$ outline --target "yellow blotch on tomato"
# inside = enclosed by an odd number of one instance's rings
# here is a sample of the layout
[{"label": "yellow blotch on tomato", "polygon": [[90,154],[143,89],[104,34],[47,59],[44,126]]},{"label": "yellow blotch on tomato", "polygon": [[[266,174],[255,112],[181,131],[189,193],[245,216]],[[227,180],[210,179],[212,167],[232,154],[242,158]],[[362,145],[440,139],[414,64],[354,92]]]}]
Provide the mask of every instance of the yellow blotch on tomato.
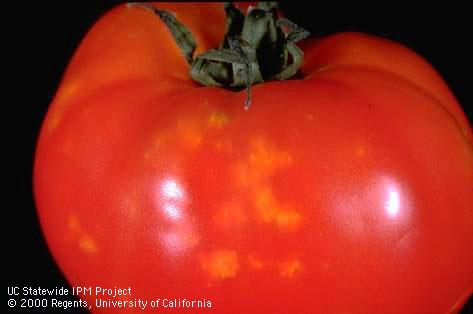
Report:
[{"label": "yellow blotch on tomato", "polygon": [[79,246],[81,250],[87,253],[93,253],[97,252],[97,246],[95,242],[91,237],[87,235],[83,235],[80,239],[79,242]]},{"label": "yellow blotch on tomato", "polygon": [[283,277],[291,279],[300,274],[302,270],[302,266],[301,262],[297,259],[292,259],[287,261],[279,263],[280,276]]},{"label": "yellow blotch on tomato", "polygon": [[294,210],[281,205],[279,201],[274,197],[272,189],[268,186],[262,186],[259,191],[255,191],[255,205],[257,213],[259,217],[263,222],[268,223],[273,223],[277,225],[281,230],[288,231],[293,231],[298,228],[301,222],[301,216],[298,212]]},{"label": "yellow blotch on tomato", "polygon": [[89,254],[98,252],[98,247],[95,241],[88,233],[84,232],[79,220],[78,216],[71,214],[68,220],[68,232],[66,235],[66,239],[71,239],[76,242],[79,248],[84,252]]},{"label": "yellow blotch on tomato", "polygon": [[62,86],[59,90],[55,97],[54,102],[54,106],[47,118],[45,129],[47,133],[52,133],[59,125],[63,119],[64,113],[68,104],[67,100],[76,95],[80,90],[81,83],[77,81],[70,81],[69,83]]},{"label": "yellow blotch on tomato", "polygon": [[201,142],[203,138],[203,132],[202,127],[199,121],[195,119],[189,119],[182,119],[177,122],[177,127],[178,133],[182,141],[187,145],[192,148],[197,147]]},{"label": "yellow blotch on tomato", "polygon": [[271,186],[271,180],[274,173],[280,169],[287,167],[292,164],[292,157],[288,152],[277,148],[262,137],[254,137],[249,144],[249,151],[248,156],[245,160],[238,163],[235,167],[236,171],[237,182],[245,187],[250,193],[256,219],[265,223],[275,224],[281,231],[293,231],[299,228],[301,221],[301,214],[288,204],[284,204],[277,199]]},{"label": "yellow blotch on tomato", "polygon": [[212,279],[217,280],[222,280],[228,278],[235,278],[240,268],[237,252],[233,250],[223,249],[221,250],[217,250],[208,255],[205,256],[202,261],[202,268],[209,274]]},{"label": "yellow blotch on tomato", "polygon": [[248,162],[252,169],[264,176],[268,176],[274,173],[274,171],[280,168],[287,166],[292,163],[292,158],[288,152],[280,150],[270,145],[267,141],[260,137],[256,137],[250,141],[250,151],[249,155]]},{"label": "yellow blotch on tomato", "polygon": [[266,263],[256,256],[252,254],[249,254],[247,258],[247,262],[250,269],[251,270],[257,270],[255,271],[261,270],[265,267]]},{"label": "yellow blotch on tomato", "polygon": [[220,129],[226,125],[229,121],[229,118],[227,114],[223,112],[219,111],[215,111],[210,114],[207,124],[210,127]]}]

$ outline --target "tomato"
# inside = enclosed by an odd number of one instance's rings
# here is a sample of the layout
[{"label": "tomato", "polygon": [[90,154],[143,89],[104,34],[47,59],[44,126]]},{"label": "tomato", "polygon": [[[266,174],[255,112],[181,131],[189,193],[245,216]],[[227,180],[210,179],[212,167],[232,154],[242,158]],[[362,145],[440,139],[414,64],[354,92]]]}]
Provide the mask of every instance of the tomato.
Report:
[{"label": "tomato", "polygon": [[[96,307],[96,300],[148,300],[147,310],[162,310],[176,299],[175,307],[166,310],[182,313],[439,313],[458,310],[473,292],[473,137],[471,127],[447,85],[428,63],[404,46],[388,40],[360,33],[341,33],[323,38],[302,40],[301,47],[305,56],[298,79],[266,82],[252,86],[252,102],[249,110],[244,109],[245,93],[216,87],[204,87],[189,78],[189,66],[165,24],[148,10],[134,6],[120,5],[103,16],[86,36],[72,60],[46,116],[37,145],[34,173],[34,190],[40,221],[48,244],[58,264],[73,286],[132,289],[130,295],[113,296],[81,295],[96,313],[141,313],[142,309]],[[158,4],[154,6],[171,11],[196,36],[197,54],[217,46],[224,33],[225,18],[222,4]],[[188,300],[200,301],[205,307],[188,307]],[[160,309],[151,309],[150,301],[159,299]]]}]

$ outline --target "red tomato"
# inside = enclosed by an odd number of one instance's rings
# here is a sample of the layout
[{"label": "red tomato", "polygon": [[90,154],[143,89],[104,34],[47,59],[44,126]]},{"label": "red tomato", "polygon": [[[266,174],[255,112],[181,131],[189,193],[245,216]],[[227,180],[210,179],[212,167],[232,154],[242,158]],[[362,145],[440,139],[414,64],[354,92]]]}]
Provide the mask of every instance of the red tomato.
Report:
[{"label": "red tomato", "polygon": [[[359,33],[344,33],[301,43],[306,57],[301,69],[302,79],[264,83],[252,86],[253,100],[250,110],[243,110],[245,93],[200,86],[189,78],[188,66],[166,26],[148,10],[121,5],[103,16],[85,38],[74,57],[46,117],[37,146],[34,177],[35,196],[42,227],[52,253],[72,286],[131,288],[131,296],[83,296],[95,313],[143,313],[140,309],[95,307],[95,299],[148,300],[147,310],[151,310],[149,301],[159,299],[161,311],[165,300],[182,299],[178,313],[439,313],[457,310],[473,292],[473,137],[471,128],[447,85],[426,61],[398,43]],[[191,30],[198,42],[198,53],[217,46],[224,32],[223,4],[159,4],[155,5],[173,12]],[[211,308],[188,308],[183,299],[211,301]]]}]

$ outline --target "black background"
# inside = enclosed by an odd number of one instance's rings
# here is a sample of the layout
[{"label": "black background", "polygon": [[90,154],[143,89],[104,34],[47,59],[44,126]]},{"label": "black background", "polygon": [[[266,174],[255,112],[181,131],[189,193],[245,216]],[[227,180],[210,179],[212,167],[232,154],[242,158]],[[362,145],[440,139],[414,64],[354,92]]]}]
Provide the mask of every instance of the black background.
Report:
[{"label": "black background", "polygon": [[[96,1],[89,3],[78,1],[59,1],[52,3],[37,2],[31,3],[20,2],[2,10],[2,22],[6,23],[3,50],[13,55],[3,60],[8,71],[2,71],[7,82],[3,97],[3,126],[8,127],[3,133],[6,139],[7,148],[3,155],[12,159],[3,167],[10,176],[5,182],[4,197],[11,198],[3,209],[7,214],[4,231],[5,250],[7,286],[28,286],[59,287],[68,285],[48,251],[37,220],[32,192],[32,168],[35,144],[41,123],[70,57],[86,32],[99,17],[120,1]],[[349,7],[339,2],[330,7],[319,4],[310,7],[306,4],[296,4],[292,2],[282,2],[281,6],[287,17],[310,31],[315,36],[321,36],[337,32],[351,30],[374,34],[398,41],[410,47],[426,58],[441,74],[450,86],[472,122],[472,96],[468,88],[471,84],[471,69],[466,63],[471,55],[467,46],[473,35],[467,26],[469,19],[467,8],[442,5],[435,7],[431,4],[417,8],[405,4],[380,2],[376,5],[365,6],[353,5]],[[461,313],[473,313],[472,298]],[[36,311],[23,310],[32,313]]]}]

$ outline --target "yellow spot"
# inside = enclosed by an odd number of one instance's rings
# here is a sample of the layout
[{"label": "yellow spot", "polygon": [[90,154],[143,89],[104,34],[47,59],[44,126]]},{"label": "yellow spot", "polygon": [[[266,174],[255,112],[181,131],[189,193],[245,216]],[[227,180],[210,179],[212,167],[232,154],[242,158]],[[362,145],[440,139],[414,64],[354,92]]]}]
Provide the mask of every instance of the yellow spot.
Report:
[{"label": "yellow spot", "polygon": [[239,162],[235,167],[235,174],[240,184],[250,191],[254,204],[255,213],[257,219],[265,223],[270,223],[275,224],[281,231],[294,231],[300,226],[302,218],[299,212],[291,208],[290,204],[282,204],[276,197],[272,189],[270,180],[276,171],[282,168],[289,166],[292,162],[292,157],[288,152],[278,149],[269,143],[261,137],[254,137],[249,144],[250,151],[246,160]]},{"label": "yellow spot", "polygon": [[53,110],[51,112],[46,124],[46,131],[49,133],[53,132],[59,125],[63,117],[63,114],[65,109],[66,101],[69,97],[74,96],[80,89],[80,84],[78,81],[74,81],[67,84],[62,85],[55,97],[54,100]]},{"label": "yellow spot", "polygon": [[199,122],[194,119],[188,119],[184,120],[178,120],[178,132],[182,141],[187,145],[192,148],[196,148],[201,142],[203,138],[202,129]]},{"label": "yellow spot", "polygon": [[258,171],[263,175],[270,175],[277,169],[291,164],[292,160],[291,156],[287,152],[278,150],[271,146],[265,141],[259,137],[252,140],[250,144],[251,150],[249,157],[249,162],[254,169]]},{"label": "yellow spot", "polygon": [[287,261],[279,264],[280,274],[280,276],[292,279],[302,271],[302,266],[299,260],[295,259],[293,260]]},{"label": "yellow spot", "polygon": [[209,127],[213,127],[219,129],[223,127],[227,124],[229,120],[228,116],[224,113],[223,112],[215,111],[210,116],[208,120],[208,125]]},{"label": "yellow spot", "polygon": [[79,244],[80,249],[81,249],[87,253],[94,253],[97,251],[97,247],[95,241],[93,241],[93,239],[88,236],[84,236],[80,239]]},{"label": "yellow spot", "polygon": [[145,152],[143,156],[144,160],[148,160],[152,159],[152,157],[158,155],[157,151],[162,147],[162,145],[169,141],[170,141],[170,132],[160,132],[151,139],[150,143],[147,150]]},{"label": "yellow spot", "polygon": [[56,112],[51,113],[51,114],[48,118],[46,125],[46,130],[48,133],[52,133],[58,126],[59,125],[61,120],[62,120],[62,115],[58,112],[54,111]]},{"label": "yellow spot", "polygon": [[271,222],[274,217],[276,211],[274,207],[274,201],[271,189],[268,187],[264,188],[260,188],[262,189],[258,192],[257,191],[255,200],[256,204],[256,207],[258,210],[261,219],[265,222]]},{"label": "yellow spot", "polygon": [[258,188],[258,184],[262,181],[261,175],[257,168],[255,169],[249,166],[247,162],[238,163],[235,167],[236,172],[236,176],[239,182],[250,190],[253,190],[254,188]]},{"label": "yellow spot", "polygon": [[265,265],[265,263],[260,259],[251,254],[249,254],[247,260],[249,266],[251,270],[261,270]]},{"label": "yellow spot", "polygon": [[282,207],[277,200],[276,200],[270,187],[266,186],[267,187],[260,187],[260,191],[256,192],[255,201],[256,208],[260,218],[263,222],[268,223],[274,223],[282,230],[288,231],[292,231],[296,230],[299,226],[301,221],[301,217],[299,213],[293,210]]},{"label": "yellow spot", "polygon": [[292,163],[292,158],[289,153],[277,149],[268,144],[265,140],[260,137],[254,137],[250,143],[250,151],[247,160],[244,161],[237,165],[238,177],[241,183],[249,187],[257,190],[259,185],[271,177],[276,170],[287,166]]},{"label": "yellow spot", "polygon": [[80,249],[86,253],[95,253],[98,249],[96,244],[92,237],[83,231],[82,227],[77,216],[72,213],[69,217],[68,222],[69,232],[66,236],[66,239],[73,239],[78,241],[77,243]]},{"label": "yellow spot", "polygon": [[275,221],[280,228],[285,230],[289,230],[293,231],[294,230],[299,226],[300,222],[300,215],[298,212],[287,210],[285,210],[280,211],[276,214]]},{"label": "yellow spot", "polygon": [[65,101],[70,97],[77,93],[80,89],[80,85],[81,85],[79,81],[69,81],[66,85],[62,85],[55,98],[54,101],[61,104]]},{"label": "yellow spot", "polygon": [[225,250],[218,250],[203,259],[202,266],[205,271],[214,279],[221,280],[228,278],[235,278],[240,267],[238,260],[237,252],[233,250]]}]

